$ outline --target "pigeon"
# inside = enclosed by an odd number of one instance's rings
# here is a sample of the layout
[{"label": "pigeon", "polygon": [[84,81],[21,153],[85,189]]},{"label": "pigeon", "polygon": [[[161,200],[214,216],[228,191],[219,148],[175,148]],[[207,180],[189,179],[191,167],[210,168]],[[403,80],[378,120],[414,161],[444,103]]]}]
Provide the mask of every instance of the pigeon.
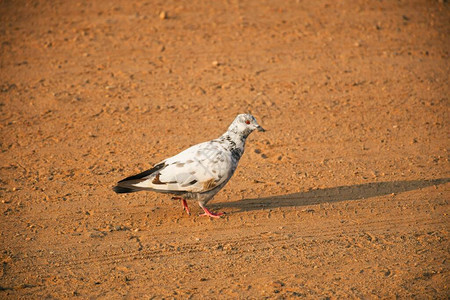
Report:
[{"label": "pigeon", "polygon": [[239,114],[231,124],[226,132],[217,139],[195,145],[179,153],[156,164],[150,169],[136,175],[131,176],[119,181],[113,189],[116,193],[129,193],[141,191],[151,191],[170,194],[174,200],[181,200],[182,205],[187,214],[191,215],[186,200],[197,200],[204,213],[200,215],[218,218],[225,213],[214,213],[206,208],[206,204],[223,188],[233,175],[243,154],[246,139],[254,130],[265,131],[251,114]]}]

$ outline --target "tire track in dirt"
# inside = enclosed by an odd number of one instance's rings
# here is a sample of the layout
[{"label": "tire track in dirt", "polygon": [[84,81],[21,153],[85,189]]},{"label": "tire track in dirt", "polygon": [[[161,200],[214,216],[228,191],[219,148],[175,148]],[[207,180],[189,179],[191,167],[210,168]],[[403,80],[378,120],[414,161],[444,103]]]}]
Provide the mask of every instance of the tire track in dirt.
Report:
[{"label": "tire track in dirt", "polygon": [[[327,227],[323,227],[312,229],[308,229],[300,234],[293,234],[290,232],[299,232],[292,230],[288,232],[271,232],[263,231],[257,234],[237,238],[225,239],[218,239],[213,241],[186,243],[175,246],[168,244],[163,244],[162,248],[158,249],[150,250],[131,251],[123,250],[119,253],[108,253],[106,250],[104,253],[68,261],[61,259],[52,261],[52,268],[60,268],[75,267],[83,265],[96,264],[109,265],[137,260],[160,259],[174,254],[181,255],[189,255],[193,253],[206,252],[211,252],[220,247],[227,245],[228,248],[237,249],[228,254],[237,254],[246,252],[245,247],[249,246],[253,246],[256,251],[261,250],[262,244],[268,245],[273,249],[289,242],[290,244],[305,240],[312,239],[312,241],[327,239],[336,240],[342,239],[342,235],[348,237],[362,237],[364,234],[373,235],[388,231],[390,233],[399,232],[412,227],[416,228],[419,224],[422,230],[428,227],[436,228],[441,226],[445,227],[447,223],[443,220],[437,220],[430,218],[415,219],[413,216],[409,218],[399,218],[368,222],[363,223],[358,225],[350,224],[343,225],[337,228],[331,229]],[[38,270],[42,273],[46,269],[44,264],[36,264],[28,268],[23,272],[14,272],[17,274],[26,274]],[[288,226],[300,227],[300,224],[292,223],[286,223],[285,228],[293,229]],[[33,260],[33,255],[28,257]]]},{"label": "tire track in dirt", "polygon": [[[223,243],[239,245],[239,247],[258,244],[256,243],[262,240],[260,234],[243,238],[227,240],[219,240],[214,242],[200,243],[192,245],[186,244],[175,247],[167,247],[169,248],[154,251],[148,250],[123,253],[117,255],[109,254],[107,258],[102,258],[102,256],[92,257],[71,262],[69,265],[73,265],[91,263],[101,263],[111,261],[120,262],[132,260],[136,259],[136,257],[140,259],[157,258],[159,257],[156,255],[163,256],[170,255],[175,252],[179,254],[198,252],[204,252],[204,248],[211,248],[215,245]],[[362,229],[347,231],[343,233],[343,229],[337,229],[328,231],[316,230],[310,231],[306,234],[302,234],[301,236],[293,237],[288,234],[282,234],[287,236],[276,238],[270,237],[264,242],[277,243],[281,243],[287,241],[296,241],[311,238],[317,239],[324,238],[331,238],[339,236],[343,234],[349,235],[358,233],[362,233]],[[407,223],[400,222],[396,222],[383,227],[381,226],[376,229],[372,228],[369,224],[365,224],[369,228],[371,233],[385,230],[385,229],[394,225],[404,225]],[[409,226],[418,224],[417,220],[410,220]],[[443,224],[442,222],[431,222],[426,225],[436,225]],[[397,226],[397,230],[402,228]]]}]

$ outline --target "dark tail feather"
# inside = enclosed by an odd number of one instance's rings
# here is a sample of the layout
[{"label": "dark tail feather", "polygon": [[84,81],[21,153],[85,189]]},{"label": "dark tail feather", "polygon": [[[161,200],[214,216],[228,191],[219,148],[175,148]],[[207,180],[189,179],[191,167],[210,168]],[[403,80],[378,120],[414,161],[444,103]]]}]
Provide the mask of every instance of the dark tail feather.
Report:
[{"label": "dark tail feather", "polygon": [[122,193],[128,193],[137,192],[140,190],[131,189],[133,188],[118,186],[114,186],[116,187],[113,187],[114,192],[119,193],[119,194]]},{"label": "dark tail feather", "polygon": [[153,167],[153,168],[135,175],[128,177],[118,182],[118,184],[112,189],[117,193],[128,193],[137,192],[141,190],[145,190],[145,188],[141,188],[133,186],[133,184],[137,183],[146,179],[144,178],[158,171],[164,167],[165,165],[166,164],[162,163]]}]

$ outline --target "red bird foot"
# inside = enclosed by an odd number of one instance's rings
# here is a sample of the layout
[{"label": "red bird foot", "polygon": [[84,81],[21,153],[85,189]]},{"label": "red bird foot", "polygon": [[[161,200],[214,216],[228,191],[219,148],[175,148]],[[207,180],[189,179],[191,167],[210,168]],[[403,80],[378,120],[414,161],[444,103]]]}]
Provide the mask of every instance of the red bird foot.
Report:
[{"label": "red bird foot", "polygon": [[214,213],[210,211],[205,207],[202,207],[204,211],[204,213],[199,215],[200,216],[206,216],[216,218],[221,218],[219,217],[225,214],[225,212]]}]

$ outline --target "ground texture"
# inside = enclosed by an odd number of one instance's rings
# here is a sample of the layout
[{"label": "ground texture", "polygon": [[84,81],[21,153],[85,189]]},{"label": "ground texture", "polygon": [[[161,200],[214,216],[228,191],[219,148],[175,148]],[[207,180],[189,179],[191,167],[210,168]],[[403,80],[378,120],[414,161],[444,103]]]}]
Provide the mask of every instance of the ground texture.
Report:
[{"label": "ground texture", "polygon": [[[195,298],[439,298],[449,298],[449,206],[450,190],[449,139],[449,60],[450,8],[447,1],[371,1],[367,0],[325,1],[18,1],[4,0],[0,2],[0,119],[1,141],[0,166],[0,298],[64,299],[77,297],[98,299]],[[252,112],[267,132],[252,134],[235,176],[210,204],[212,210],[227,212],[223,219],[198,218],[200,207],[191,202],[192,217],[184,213],[179,201],[171,201],[168,196],[149,193],[118,195],[110,190],[116,181],[143,170],[193,144],[220,136],[238,113]]]}]

